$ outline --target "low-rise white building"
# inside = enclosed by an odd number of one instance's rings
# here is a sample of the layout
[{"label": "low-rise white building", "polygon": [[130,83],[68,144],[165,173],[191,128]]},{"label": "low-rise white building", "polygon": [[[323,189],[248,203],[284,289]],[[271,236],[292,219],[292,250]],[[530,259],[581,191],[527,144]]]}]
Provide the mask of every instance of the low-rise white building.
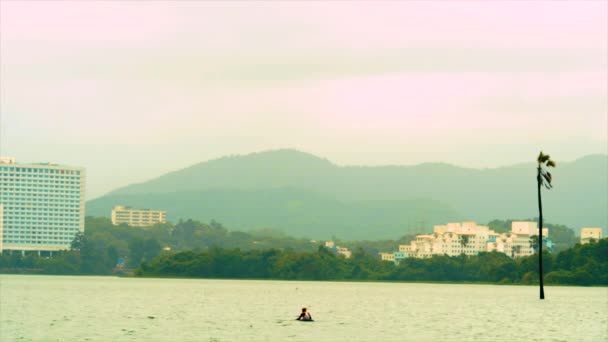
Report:
[{"label": "low-rise white building", "polygon": [[581,228],[581,232],[580,237],[581,244],[586,244],[591,242],[592,240],[597,242],[598,240],[602,239],[603,233],[602,228]]},{"label": "low-rise white building", "polygon": [[395,253],[379,253],[380,256],[382,261],[395,261],[394,254]]},{"label": "low-rise white building", "polygon": [[118,205],[113,208],[111,215],[111,220],[114,225],[124,224],[141,227],[149,226],[160,223],[166,223],[166,212],[161,210],[139,209]]},{"label": "low-rise white building", "polygon": [[[472,256],[482,252],[496,251],[504,253],[510,257],[515,258],[534,254],[534,247],[531,243],[531,238],[538,235],[538,230],[536,222],[513,222],[511,233],[498,234],[487,226],[478,225],[473,221],[459,223],[451,223],[435,226],[432,234],[417,235],[415,240],[408,245],[399,245],[399,252],[404,253],[402,257],[426,258],[435,255],[442,255],[455,256],[463,254]],[[379,253],[384,260],[389,260],[388,254],[392,255],[391,260],[395,259],[394,253]],[[548,237],[548,228],[543,228],[542,233],[544,237]]]},{"label": "low-rise white building", "polygon": [[338,254],[342,255],[346,258],[350,258],[352,255],[351,251],[347,248],[345,247],[341,247],[337,245],[332,241],[325,241],[324,246],[332,250]]}]

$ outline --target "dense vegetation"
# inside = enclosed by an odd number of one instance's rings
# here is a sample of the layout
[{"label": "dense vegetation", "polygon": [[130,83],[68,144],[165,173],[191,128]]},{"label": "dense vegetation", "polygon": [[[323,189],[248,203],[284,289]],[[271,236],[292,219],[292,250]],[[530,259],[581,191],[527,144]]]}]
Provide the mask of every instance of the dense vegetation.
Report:
[{"label": "dense vegetation", "polygon": [[[440,163],[432,163],[409,166],[383,166],[373,167],[339,166],[315,156],[292,150],[279,150],[212,160],[166,174],[154,179],[122,188],[87,203],[87,215],[107,216],[116,203],[142,208],[166,209],[170,220],[176,221],[180,218],[191,218],[207,222],[213,218],[236,230],[247,231],[254,229],[270,228],[282,230],[289,236],[329,239],[333,235],[347,240],[395,239],[404,234],[410,234],[433,225],[466,220],[485,222],[497,217],[529,217],[537,215],[536,164],[532,163],[489,169],[464,168]],[[608,227],[607,177],[596,177],[607,174],[608,155],[593,155],[571,162],[559,161],[559,168],[552,173],[557,186],[544,198],[546,219],[576,227]]]},{"label": "dense vegetation", "polygon": [[[319,246],[316,252],[304,252],[282,251],[277,249],[261,250],[249,250],[213,248],[198,253],[191,251],[163,254],[149,263],[143,263],[137,271],[138,276],[164,276],[218,278],[261,278],[297,280],[381,280],[426,281],[515,283],[532,284],[538,281],[537,264],[538,257],[535,255],[514,260],[499,252],[481,253],[477,256],[469,256],[461,255],[456,257],[436,256],[426,259],[405,259],[398,265],[378,259],[367,254],[361,249],[356,250],[350,259],[335,254],[325,247]],[[543,266],[546,271],[546,282],[550,284],[593,285],[608,285],[608,238],[597,242],[584,245],[577,244],[574,248],[563,251],[556,255],[544,252]]]},{"label": "dense vegetation", "polygon": [[[50,274],[110,274],[136,268],[139,275],[147,276],[163,276],[331,280],[392,280],[415,281],[472,281],[476,282],[533,283],[537,280],[537,260],[535,256],[513,260],[500,253],[485,253],[472,257],[462,255],[457,257],[438,256],[428,259],[405,259],[399,266],[379,260],[377,252],[396,250],[399,244],[407,243],[413,236],[405,236],[398,240],[364,241],[335,241],[341,246],[347,247],[353,251],[352,258],[346,259],[319,245],[323,242],[292,238],[271,230],[246,233],[228,230],[215,220],[208,224],[190,220],[144,228],[113,226],[108,219],[87,217],[85,234],[77,236],[71,250],[54,253],[53,258],[34,254],[6,253],[0,256],[0,272],[20,272]],[[547,283],[562,284],[591,285],[595,284],[608,285],[608,238],[592,244],[575,246],[552,254],[546,253],[543,264]],[[494,220],[489,225],[506,225],[506,221]],[[116,268],[118,259],[126,260],[122,268]]]},{"label": "dense vegetation", "polygon": [[309,240],[291,238],[270,230],[264,230],[248,233],[229,230],[215,220],[208,224],[191,220],[181,221],[176,224],[160,224],[150,227],[130,227],[126,225],[114,226],[108,218],[87,217],[85,221],[85,234],[78,235],[72,244],[72,250],[68,251],[54,252],[51,259],[46,254],[40,257],[34,251],[23,256],[18,253],[6,253],[0,257],[0,271],[9,272],[17,272],[25,270],[54,274],[110,274],[115,271],[119,258],[124,260],[124,269],[136,268],[141,262],[150,261],[164,250],[178,251],[189,250],[200,251],[216,245],[225,248],[262,249],[275,248],[289,248],[295,251],[313,251],[316,247],[316,243]]}]

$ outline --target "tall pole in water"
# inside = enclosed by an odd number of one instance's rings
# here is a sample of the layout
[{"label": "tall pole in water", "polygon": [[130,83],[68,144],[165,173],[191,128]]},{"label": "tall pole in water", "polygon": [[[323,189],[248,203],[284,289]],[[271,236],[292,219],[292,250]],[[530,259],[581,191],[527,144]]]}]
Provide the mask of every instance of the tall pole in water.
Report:
[{"label": "tall pole in water", "polygon": [[539,266],[540,295],[540,299],[543,300],[544,298],[543,277],[542,258],[542,236],[543,218],[542,211],[541,188],[542,180],[541,171],[541,167],[539,164],[538,169],[537,179],[538,191],[538,195],[539,217],[539,221],[538,244]]},{"label": "tall pole in water", "polygon": [[537,159],[538,165],[537,172],[537,176],[539,216],[538,250],[539,258],[539,270],[540,292],[540,300],[544,299],[542,253],[542,241],[543,217],[542,210],[541,187],[543,184],[547,189],[551,189],[552,187],[551,183],[552,179],[551,173],[544,169],[543,166],[550,167],[555,167],[556,163],[550,159],[550,155],[545,155],[541,151]]}]

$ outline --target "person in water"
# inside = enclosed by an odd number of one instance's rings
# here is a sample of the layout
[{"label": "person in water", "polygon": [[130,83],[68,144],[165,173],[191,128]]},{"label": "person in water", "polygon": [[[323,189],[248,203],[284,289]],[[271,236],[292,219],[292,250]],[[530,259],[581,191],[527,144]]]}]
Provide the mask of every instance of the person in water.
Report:
[{"label": "person in water", "polygon": [[308,321],[312,321],[313,320],[311,315],[310,312],[308,312],[306,308],[302,308],[302,311],[300,315],[297,319],[298,320]]}]

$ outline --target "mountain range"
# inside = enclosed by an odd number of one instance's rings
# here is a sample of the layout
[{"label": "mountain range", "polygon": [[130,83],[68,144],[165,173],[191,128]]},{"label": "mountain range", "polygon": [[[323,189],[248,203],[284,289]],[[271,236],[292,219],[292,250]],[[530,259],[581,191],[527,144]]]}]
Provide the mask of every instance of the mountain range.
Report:
[{"label": "mountain range", "polygon": [[[225,157],[196,164],[187,168],[171,172],[154,179],[120,188],[87,203],[87,215],[109,216],[113,206],[118,204],[136,207],[166,210],[170,221],[190,218],[205,221],[216,220],[235,230],[275,229],[294,236],[314,238],[367,239],[396,238],[405,234],[431,231],[433,225],[470,219],[484,224],[493,219],[522,218],[533,218],[538,216],[535,162],[485,169],[466,168],[442,163],[428,163],[410,166],[339,166],[325,159],[295,150],[276,150],[250,154]],[[606,227],[608,222],[608,155],[590,155],[571,162],[560,162],[552,172],[554,188],[549,191],[543,190],[543,212],[546,222],[565,224],[577,230],[581,227]]]}]

